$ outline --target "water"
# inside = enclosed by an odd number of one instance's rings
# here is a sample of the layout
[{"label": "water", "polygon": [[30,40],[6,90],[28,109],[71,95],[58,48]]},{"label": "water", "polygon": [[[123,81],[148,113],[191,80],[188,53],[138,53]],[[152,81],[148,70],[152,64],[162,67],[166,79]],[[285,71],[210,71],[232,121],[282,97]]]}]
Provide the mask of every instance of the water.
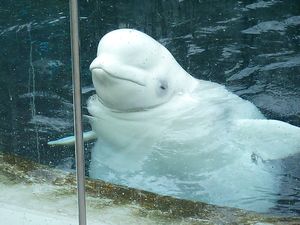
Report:
[{"label": "water", "polygon": [[[195,77],[220,83],[243,98],[252,101],[268,118],[277,119],[300,126],[300,6],[297,0],[277,1],[174,1],[147,1],[142,4],[136,0],[129,1],[89,1],[80,3],[82,75],[84,87],[84,100],[93,93],[88,67],[96,53],[96,47],[101,36],[114,29],[125,27],[135,28],[147,33],[165,45],[184,68]],[[61,137],[72,133],[72,102],[68,3],[61,1],[6,1],[0,4],[0,44],[2,53],[0,57],[0,97],[1,101],[0,112],[0,146],[5,151],[12,152],[45,164],[57,166],[74,155],[73,148],[51,148],[45,143],[50,139]],[[285,173],[281,175],[282,185],[280,199],[276,207],[271,211],[277,214],[300,215],[300,169],[299,155],[279,162],[285,169]],[[89,155],[89,146],[87,146],[86,157],[88,163]]]}]

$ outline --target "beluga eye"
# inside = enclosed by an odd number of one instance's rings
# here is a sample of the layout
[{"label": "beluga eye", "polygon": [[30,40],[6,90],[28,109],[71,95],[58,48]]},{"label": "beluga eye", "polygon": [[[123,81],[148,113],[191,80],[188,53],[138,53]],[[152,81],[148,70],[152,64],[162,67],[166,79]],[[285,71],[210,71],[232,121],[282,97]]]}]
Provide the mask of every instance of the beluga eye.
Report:
[{"label": "beluga eye", "polygon": [[165,80],[158,80],[158,86],[159,88],[157,92],[158,95],[161,96],[167,93],[168,87],[168,82]]},{"label": "beluga eye", "polygon": [[162,85],[159,87],[163,90],[166,90],[168,88],[166,86]]},{"label": "beluga eye", "polygon": [[159,81],[160,83],[160,88],[163,90],[167,90],[168,88],[168,82],[165,80],[161,80]]}]

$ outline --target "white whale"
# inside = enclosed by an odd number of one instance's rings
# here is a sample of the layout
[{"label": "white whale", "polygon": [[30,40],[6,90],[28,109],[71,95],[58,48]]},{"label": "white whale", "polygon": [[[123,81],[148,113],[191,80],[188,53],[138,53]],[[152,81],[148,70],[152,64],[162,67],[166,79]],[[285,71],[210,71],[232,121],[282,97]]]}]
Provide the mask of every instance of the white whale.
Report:
[{"label": "white whale", "polygon": [[[130,29],[118,29],[107,34],[100,40],[97,55],[90,67],[96,92],[88,101],[89,116],[93,131],[86,134],[85,139],[98,138],[92,150],[90,169],[90,177],[177,197],[203,201],[220,205],[236,207],[264,212],[276,204],[280,184],[279,175],[282,169],[272,161],[300,152],[300,128],[275,120],[267,120],[253,104],[226,90],[224,86],[212,82],[195,79],[182,68],[166,48],[144,33]],[[48,144],[66,144],[74,142],[74,136],[63,140],[54,141]]]}]

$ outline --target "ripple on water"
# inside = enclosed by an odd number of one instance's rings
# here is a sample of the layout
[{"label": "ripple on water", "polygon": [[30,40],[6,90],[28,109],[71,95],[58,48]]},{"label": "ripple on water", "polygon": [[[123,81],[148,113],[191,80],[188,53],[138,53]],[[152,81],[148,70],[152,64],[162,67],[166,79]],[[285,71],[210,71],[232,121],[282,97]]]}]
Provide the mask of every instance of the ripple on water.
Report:
[{"label": "ripple on water", "polygon": [[244,10],[247,11],[247,9],[252,10],[262,8],[267,8],[271,6],[276,4],[277,3],[282,2],[280,1],[275,1],[271,0],[273,1],[258,1],[258,2],[247,5]]},{"label": "ripple on water", "polygon": [[256,25],[241,31],[242,33],[247,34],[260,34],[271,31],[283,32],[286,31],[287,28],[291,26],[296,26],[300,24],[300,16],[294,16],[287,19],[282,21],[283,22],[273,20],[271,21],[266,21],[259,23]]}]

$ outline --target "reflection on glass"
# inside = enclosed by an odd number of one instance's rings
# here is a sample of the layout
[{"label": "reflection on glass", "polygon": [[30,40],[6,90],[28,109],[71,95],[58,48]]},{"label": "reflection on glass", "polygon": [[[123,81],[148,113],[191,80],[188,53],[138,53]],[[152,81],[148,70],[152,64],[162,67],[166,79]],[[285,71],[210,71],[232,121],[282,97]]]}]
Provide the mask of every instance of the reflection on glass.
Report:
[{"label": "reflection on glass", "polygon": [[[142,4],[138,1],[91,1],[81,2],[81,57],[84,103],[95,93],[89,66],[96,56],[98,42],[103,35],[118,28],[133,28],[148,34],[168,49],[183,69],[196,78],[225,85],[228,90],[254,104],[266,118],[280,120],[299,127],[299,42],[300,10],[297,1],[248,1],[244,2],[230,1],[147,1]],[[34,224],[34,219],[43,219],[45,224],[55,224],[56,220],[76,222],[77,216],[74,171],[74,146],[49,146],[46,142],[72,135],[73,129],[72,94],[68,4],[61,1],[42,2],[38,1],[7,1],[1,4],[0,39],[2,52],[0,61],[1,73],[0,87],[1,107],[0,127],[1,135],[1,186],[0,213],[2,218],[15,219],[15,224]],[[110,146],[101,145],[100,140],[96,145],[92,142],[86,143],[86,171],[91,177],[154,192],[150,193],[93,180],[87,182],[89,223],[125,223],[131,224],[184,223],[188,224],[203,219],[212,224],[216,221],[225,221],[241,223],[248,221],[296,221],[299,216],[299,181],[300,175],[299,154],[279,160],[264,160],[263,156],[254,153],[247,163],[254,167],[263,163],[264,167],[261,171],[262,178],[271,171],[275,176],[270,186],[269,176],[262,179],[269,186],[265,190],[261,184],[254,188],[255,176],[247,183],[239,184],[237,174],[241,172],[238,167],[228,171],[221,177],[214,177],[208,172],[211,164],[209,153],[200,166],[194,149],[180,145],[192,135],[206,135],[195,128],[202,118],[188,123],[178,119],[178,134],[174,148],[186,150],[172,156],[172,151],[162,154],[155,152],[150,159],[157,166],[145,168],[129,176],[123,174],[135,165],[126,163],[130,159],[139,166],[138,153],[134,152],[128,159],[124,153],[111,155]],[[209,145],[219,145],[222,150],[229,147],[221,134],[207,137],[207,143],[199,142],[192,145],[206,150]],[[157,115],[151,118],[159,120],[154,123],[142,116],[145,125],[138,135],[143,134],[148,137],[157,135],[157,125],[163,124]],[[104,119],[97,127],[112,132],[115,127],[128,135],[132,133],[120,124],[108,124],[100,112],[99,120]],[[218,186],[201,184],[201,180],[209,181],[208,175],[224,186],[224,193],[216,191],[215,201],[211,201],[210,197]],[[268,212],[267,216],[229,208],[221,208],[201,203],[205,202]],[[261,195],[239,196],[238,189],[230,189],[235,184],[244,185],[244,189],[253,188]],[[172,87],[165,79],[157,79],[159,84],[157,92],[166,100],[169,96],[164,93]],[[223,155],[212,164],[222,166],[238,155]],[[143,50],[126,58],[126,64],[145,57]],[[195,203],[157,195],[157,193],[201,201]],[[273,205],[266,210],[261,210],[261,201],[270,198]],[[125,151],[124,137],[116,135],[112,141],[121,145]],[[181,132],[182,125],[193,128],[192,134],[184,136]],[[113,104],[116,111],[127,106],[123,101]],[[108,170],[118,163],[124,167],[124,171]],[[125,141],[138,145],[138,138],[134,135]],[[163,148],[169,133],[166,129],[164,140],[156,145]],[[149,148],[146,144],[138,147],[144,155]],[[103,153],[95,157],[93,149],[102,148]],[[184,118],[193,117],[199,112],[198,108]],[[96,159],[100,159],[100,168],[93,168]],[[218,112],[213,110],[207,113],[210,118]],[[84,130],[92,130],[87,121]],[[233,190],[237,199],[229,199]],[[241,169],[245,164],[237,157]],[[220,202],[225,196],[229,197],[226,203]],[[285,217],[270,220],[273,215]],[[85,114],[95,116],[89,109],[90,113],[85,109]],[[174,179],[169,174],[181,174]],[[166,170],[166,161],[170,165]],[[209,132],[210,125],[204,132]],[[221,106],[222,102],[213,105]],[[26,216],[18,217],[26,212]]]},{"label": "reflection on glass", "polygon": [[[72,187],[67,189],[68,185],[55,185],[55,183],[69,175],[68,172],[55,171],[53,167],[62,167],[73,172],[73,152],[66,149],[58,151],[52,151],[46,144],[49,135],[55,130],[59,131],[65,128],[72,129],[72,115],[71,106],[66,110],[61,108],[62,104],[57,101],[66,97],[65,104],[69,102],[68,98],[72,78],[68,75],[70,70],[69,63],[70,58],[68,32],[67,4],[57,2],[46,5],[37,1],[3,1],[0,6],[1,14],[1,23],[0,40],[2,48],[1,60],[1,99],[2,103],[1,110],[1,151],[0,158],[1,194],[0,205],[1,224],[77,224],[76,196]],[[65,114],[68,119],[53,120],[53,115]],[[57,83],[63,82],[66,87],[62,90]]]}]

